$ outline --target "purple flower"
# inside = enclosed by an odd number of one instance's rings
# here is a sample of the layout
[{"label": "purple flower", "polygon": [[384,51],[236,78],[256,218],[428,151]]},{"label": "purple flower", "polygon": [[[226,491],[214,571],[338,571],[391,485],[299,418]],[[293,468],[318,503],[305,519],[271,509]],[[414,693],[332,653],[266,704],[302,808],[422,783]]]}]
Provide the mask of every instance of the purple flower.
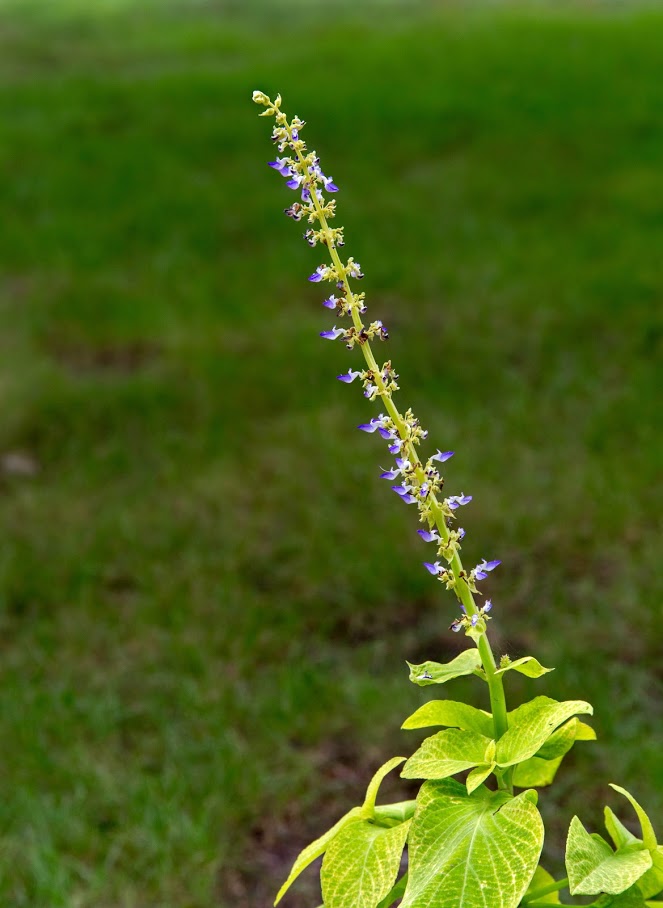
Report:
[{"label": "purple flower", "polygon": [[385,418],[384,416],[379,416],[381,417],[371,419],[369,423],[359,425],[358,428],[359,429],[369,433],[374,433],[376,430],[381,429]]},{"label": "purple flower", "polygon": [[484,558],[482,561],[482,568],[487,571],[491,571],[499,565],[501,564],[501,560],[493,560],[487,563]]},{"label": "purple flower", "polygon": [[490,599],[487,599],[481,611],[484,613],[486,613],[491,610],[492,606],[492,603]]},{"label": "purple flower", "polygon": [[337,376],[337,379],[345,383],[350,383],[354,381],[358,377],[362,375],[361,371],[356,371],[348,370],[348,372]]},{"label": "purple flower", "polygon": [[393,431],[386,429],[383,425],[377,429],[382,438],[386,440],[392,440],[393,436]]},{"label": "purple flower", "polygon": [[391,489],[397,493],[405,503],[410,504],[415,503],[417,499],[412,495],[410,487],[406,486],[393,486]]},{"label": "purple flower", "polygon": [[364,395],[366,398],[371,399],[374,397],[378,390],[378,386],[370,382],[365,386]]},{"label": "purple flower", "polygon": [[453,451],[449,451],[443,453],[438,449],[437,453],[429,459],[433,461],[437,461],[441,463],[446,461],[452,457],[454,453]]},{"label": "purple flower", "polygon": [[274,161],[268,162],[268,166],[274,169],[284,177],[289,177],[292,173],[291,169],[287,162],[287,158],[278,158]]},{"label": "purple flower", "polygon": [[391,480],[395,480],[398,476],[401,470],[395,469],[390,469],[392,470],[385,471],[381,473],[380,478]]},{"label": "purple flower", "polygon": [[471,618],[471,623],[472,627],[476,626],[479,620],[480,616],[479,614],[474,614]]},{"label": "purple flower", "polygon": [[295,173],[287,181],[285,185],[289,188],[293,190],[299,188],[304,179],[303,175]]},{"label": "purple flower", "polygon": [[337,186],[333,182],[331,177],[326,177],[321,172],[320,176],[323,182],[325,189],[329,192],[333,193],[339,191]]},{"label": "purple flower", "polygon": [[399,474],[403,474],[412,468],[411,467],[410,462],[404,458],[396,458],[396,468],[394,468],[381,474],[381,478],[395,479]]},{"label": "purple flower", "polygon": [[339,300],[333,295],[327,299],[323,301],[322,305],[329,309],[336,309],[339,302]]},{"label": "purple flower", "polygon": [[487,562],[484,558],[481,563],[474,568],[471,573],[475,579],[480,580],[485,579],[490,571],[494,570],[501,562],[500,560],[495,560]]},{"label": "purple flower", "polygon": [[351,260],[348,264],[347,274],[351,277],[357,279],[362,279],[364,276],[361,270],[359,263],[352,261]]},{"label": "purple flower", "polygon": [[322,338],[334,340],[343,335],[345,335],[345,330],[341,328],[334,327],[333,329],[324,332],[320,332],[320,335]]},{"label": "purple flower", "polygon": [[446,503],[450,509],[454,510],[463,505],[465,505],[472,500],[472,495],[462,495],[452,496],[446,499]]},{"label": "purple flower", "polygon": [[[403,445],[403,441],[398,438],[394,438],[393,443],[388,446],[389,452],[393,454],[399,453]],[[392,437],[390,435],[390,440]]]},{"label": "purple flower", "polygon": [[318,282],[322,281],[325,276],[325,274],[328,270],[327,266],[322,265],[317,267],[314,273],[309,276],[308,279],[311,282]]},{"label": "purple flower", "polygon": [[423,563],[426,568],[432,575],[436,576],[440,574],[444,570],[441,566],[440,562],[436,561],[434,564],[425,562]]},{"label": "purple flower", "polygon": [[463,625],[461,620],[459,619],[455,619],[450,626],[450,630],[451,630],[456,633],[457,633],[462,629]]},{"label": "purple flower", "polygon": [[417,532],[420,537],[426,542],[441,541],[440,538],[439,533],[434,529],[431,531],[420,529]]}]

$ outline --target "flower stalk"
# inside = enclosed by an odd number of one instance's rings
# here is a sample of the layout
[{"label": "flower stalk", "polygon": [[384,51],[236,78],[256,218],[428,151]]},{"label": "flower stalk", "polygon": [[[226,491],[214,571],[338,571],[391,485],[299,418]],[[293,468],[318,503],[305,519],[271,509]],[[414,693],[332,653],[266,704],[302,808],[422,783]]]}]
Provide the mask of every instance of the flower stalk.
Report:
[{"label": "flower stalk", "polygon": [[453,530],[450,525],[459,507],[470,502],[472,496],[460,495],[441,499],[439,494],[445,482],[435,466],[451,457],[453,452],[439,452],[423,463],[416,448],[427,435],[409,409],[403,415],[394,403],[393,392],[400,389],[390,360],[380,367],[371,345],[371,339],[387,340],[388,332],[380,320],[366,325],[361,317],[366,311],[363,294],[353,291],[350,280],[363,278],[360,266],[351,257],[344,264],[337,249],[344,245],[343,228],[332,228],[329,222],[335,214],[335,200],[327,201],[322,191],[337,192],[339,188],[322,171],[315,151],[309,152],[299,133],[306,124],[295,116],[290,122],[281,108],[280,95],[273,101],[262,92],[254,92],[253,101],[265,107],[262,116],[274,116],[276,123],[272,137],[280,152],[290,151],[292,155],[270,162],[270,166],[286,178],[288,188],[301,191],[301,200],[284,210],[295,222],[306,218],[313,227],[303,235],[310,246],[322,245],[327,247],[332,264],[319,266],[309,278],[310,282],[332,281],[341,295],[333,295],[323,302],[325,307],[335,310],[339,317],[350,316],[351,328],[335,327],[320,334],[323,338],[333,340],[343,338],[348,348],[360,347],[367,369],[338,376],[345,384],[361,378],[368,400],[381,400],[387,413],[358,428],[371,433],[377,430],[387,442],[390,453],[398,455],[395,468],[381,474],[388,479],[401,478],[401,485],[391,487],[408,504],[417,503],[424,529],[419,531],[424,541],[436,541],[438,554],[446,562],[424,563],[427,569],[457,595],[462,614],[450,627],[455,631],[464,630],[474,641],[478,649],[489,690],[496,740],[503,735],[508,725],[503,683],[487,635],[487,624],[491,601],[479,608],[474,598],[478,591],[476,584],[501,562],[483,561],[469,572],[464,569],[459,552],[464,529]]}]

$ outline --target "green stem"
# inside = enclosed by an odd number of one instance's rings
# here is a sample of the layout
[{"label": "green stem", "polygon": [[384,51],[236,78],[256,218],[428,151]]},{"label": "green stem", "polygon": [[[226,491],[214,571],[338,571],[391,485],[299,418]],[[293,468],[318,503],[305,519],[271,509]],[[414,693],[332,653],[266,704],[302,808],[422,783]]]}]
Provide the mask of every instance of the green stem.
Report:
[{"label": "green stem", "polygon": [[[486,632],[476,641],[488,685],[496,741],[504,734],[508,727],[507,711],[502,676],[496,674],[496,663]],[[354,326],[359,334],[364,328],[355,299],[342,263],[331,237],[331,231],[313,185],[310,195],[321,227],[325,234],[330,255],[337,272],[342,278]],[[369,370],[373,373],[373,380],[378,388],[378,393],[401,438],[406,438],[405,421],[392,400],[391,392],[387,390],[369,341],[365,341],[360,346]],[[467,583],[461,579],[464,574],[460,556],[455,552],[450,564],[457,581],[456,592],[468,616],[476,615],[479,611]],[[442,540],[448,541],[450,535],[442,508],[435,495],[431,493],[429,500],[436,527]],[[405,441],[407,458],[413,466],[419,483],[423,482],[425,478],[423,466],[412,441]],[[297,149],[298,160],[305,166],[304,155]],[[512,773],[508,771],[509,781],[507,785],[511,790],[510,779]]]},{"label": "green stem", "polygon": [[561,880],[546,885],[527,893],[526,898],[523,903],[523,905],[529,905],[533,902],[551,893],[559,891],[568,887],[569,883],[568,877]]}]

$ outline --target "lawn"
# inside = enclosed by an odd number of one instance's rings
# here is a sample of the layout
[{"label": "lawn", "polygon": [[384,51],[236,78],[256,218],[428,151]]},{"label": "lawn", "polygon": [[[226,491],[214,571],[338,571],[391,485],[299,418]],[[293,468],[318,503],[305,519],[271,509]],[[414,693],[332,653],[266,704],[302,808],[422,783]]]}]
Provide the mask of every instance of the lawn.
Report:
[{"label": "lawn", "polygon": [[[430,693],[408,684],[405,660],[450,659],[466,642],[447,632],[455,604],[420,566],[429,553],[415,534],[414,516],[378,477],[385,450],[354,427],[374,414],[358,392],[333,380],[357,360],[317,336],[330,322],[307,276],[322,260],[281,212],[292,198],[265,162],[273,157],[268,126],[249,99],[254,88],[284,95],[286,108],[308,120],[307,137],[336,181],[347,252],[362,263],[369,310],[390,328],[388,352],[402,378],[398,404],[415,408],[436,447],[457,451],[446,472],[448,490],[475,495],[464,516],[466,562],[503,558],[490,583],[495,649],[517,656],[531,653],[557,670],[539,681],[508,679],[509,702],[538,693],[593,701],[598,742],[579,746],[540,803],[553,828],[546,846],[549,867],[559,870],[567,824],[575,812],[597,832],[610,780],[630,788],[663,829],[663,686],[659,557],[661,435],[656,367],[660,363],[663,223],[662,10],[606,4],[495,8],[458,4],[278,5],[101,3],[94,13],[72,0],[56,5],[0,2],[0,280],[1,334],[0,553],[0,903],[15,908],[192,908],[267,905],[297,849],[360,798],[370,774],[387,756],[412,753],[420,738],[398,726]],[[461,682],[448,695],[486,705],[475,686]],[[289,905],[318,905],[305,880]]]}]

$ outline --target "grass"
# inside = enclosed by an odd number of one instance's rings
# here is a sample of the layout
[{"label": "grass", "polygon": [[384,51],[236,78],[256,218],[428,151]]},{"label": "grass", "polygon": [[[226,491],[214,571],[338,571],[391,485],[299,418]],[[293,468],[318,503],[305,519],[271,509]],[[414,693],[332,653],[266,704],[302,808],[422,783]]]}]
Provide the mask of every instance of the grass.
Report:
[{"label": "grass", "polygon": [[[407,685],[403,661],[450,657],[462,643],[445,631],[455,609],[424,573],[411,515],[376,477],[383,448],[353,428],[368,415],[362,399],[332,380],[345,366],[345,351],[317,340],[327,322],[305,277],[318,262],[280,212],[289,197],[263,163],[270,155],[267,127],[249,101],[252,88],[282,92],[342,189],[339,200],[350,252],[363,264],[368,302],[391,329],[390,348],[404,391],[438,446],[458,451],[446,475],[452,491],[473,491],[465,558],[503,557],[502,573],[491,581],[496,647],[558,666],[544,681],[511,680],[509,695],[582,696],[594,702],[599,742],[581,747],[541,802],[551,823],[548,864],[558,867],[565,829],[574,811],[597,830],[609,780],[628,786],[663,824],[663,769],[660,583],[654,533],[659,513],[656,359],[660,352],[661,146],[660,11],[579,8],[545,11],[374,7],[338,11],[166,6],[139,13],[126,4],[105,4],[99,18],[72,4],[53,17],[34,4],[0,6],[0,166],[2,354],[0,625],[1,903],[21,908],[185,908],[266,904],[297,846],[359,798],[371,771],[383,759],[417,744],[397,726],[427,696]],[[451,695],[482,693],[463,683]]]}]

